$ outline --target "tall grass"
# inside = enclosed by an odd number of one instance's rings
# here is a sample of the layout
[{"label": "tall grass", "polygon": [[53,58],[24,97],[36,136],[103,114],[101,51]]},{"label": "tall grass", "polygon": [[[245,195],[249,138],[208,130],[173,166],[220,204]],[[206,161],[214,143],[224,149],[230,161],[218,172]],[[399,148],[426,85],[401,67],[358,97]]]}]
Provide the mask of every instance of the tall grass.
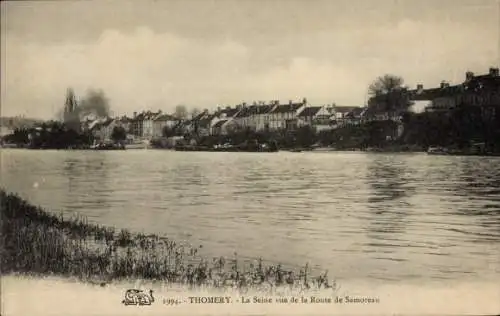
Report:
[{"label": "tall grass", "polygon": [[89,223],[85,217],[77,216],[70,218],[65,218],[48,213],[38,207],[31,205],[16,195],[0,190],[1,218],[1,273],[53,274],[63,276],[76,277],[84,281],[99,281],[102,285],[115,280],[135,278],[161,281],[196,287],[219,289],[231,288],[243,291],[250,289],[271,291],[282,286],[301,289],[334,288],[328,281],[327,273],[311,278],[308,264],[297,271],[286,269],[279,264],[264,264],[263,260],[243,260],[235,254],[233,258],[219,257],[209,259],[198,254],[201,247],[186,246],[167,238],[155,235],[134,234],[126,230],[117,231],[113,228]]}]

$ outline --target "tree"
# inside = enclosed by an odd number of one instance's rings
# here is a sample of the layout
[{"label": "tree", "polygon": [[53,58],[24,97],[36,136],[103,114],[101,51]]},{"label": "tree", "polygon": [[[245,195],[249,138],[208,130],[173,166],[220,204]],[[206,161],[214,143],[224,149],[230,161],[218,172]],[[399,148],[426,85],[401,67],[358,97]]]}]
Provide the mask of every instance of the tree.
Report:
[{"label": "tree", "polygon": [[388,74],[382,76],[377,78],[368,88],[368,93],[371,97],[368,102],[368,107],[377,112],[405,112],[413,104],[410,100],[409,95],[405,87],[403,78],[399,76]]},{"label": "tree", "polygon": [[317,137],[316,132],[314,128],[308,125],[300,127],[299,127],[296,132],[296,140],[298,144],[299,145],[303,147],[309,147],[315,143]]},{"label": "tree", "polygon": [[126,140],[126,133],[127,135],[125,128],[121,126],[115,126],[112,131],[111,137],[114,142],[117,143],[121,142]]},{"label": "tree", "polygon": [[177,105],[175,109],[174,116],[179,120],[183,120],[187,119],[188,115],[187,107],[184,105]]},{"label": "tree", "polygon": [[169,126],[164,126],[162,130],[162,133],[163,137],[169,138],[170,137],[176,136],[176,134],[175,129]]},{"label": "tree", "polygon": [[397,90],[399,90],[403,87],[404,81],[402,77],[390,74],[386,74],[377,78],[375,81],[371,83],[368,89],[369,95],[373,96],[377,96],[387,94]]}]

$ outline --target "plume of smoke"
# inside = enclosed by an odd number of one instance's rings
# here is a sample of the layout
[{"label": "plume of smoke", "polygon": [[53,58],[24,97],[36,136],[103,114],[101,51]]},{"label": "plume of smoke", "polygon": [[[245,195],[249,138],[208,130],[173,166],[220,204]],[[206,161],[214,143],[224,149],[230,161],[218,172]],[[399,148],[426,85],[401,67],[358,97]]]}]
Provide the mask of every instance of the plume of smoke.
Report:
[{"label": "plume of smoke", "polygon": [[93,113],[96,117],[103,118],[109,116],[109,101],[105,94],[102,90],[89,90],[78,106],[76,111],[79,112],[79,116],[85,116]]},{"label": "plume of smoke", "polygon": [[82,122],[86,117],[93,116],[96,118],[105,118],[109,116],[109,101],[102,90],[88,90],[84,98],[77,104],[74,94],[72,89],[68,89],[65,107],[62,112],[64,121],[67,127],[76,131],[80,131]]}]

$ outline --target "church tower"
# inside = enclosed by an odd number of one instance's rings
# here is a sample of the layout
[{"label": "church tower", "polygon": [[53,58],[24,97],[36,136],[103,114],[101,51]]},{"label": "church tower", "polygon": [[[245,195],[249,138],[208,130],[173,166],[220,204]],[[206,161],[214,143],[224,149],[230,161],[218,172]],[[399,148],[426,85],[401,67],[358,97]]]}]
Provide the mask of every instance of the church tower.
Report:
[{"label": "church tower", "polygon": [[68,113],[72,113],[76,108],[76,100],[74,92],[72,88],[68,88],[67,90],[65,106],[65,114]]}]

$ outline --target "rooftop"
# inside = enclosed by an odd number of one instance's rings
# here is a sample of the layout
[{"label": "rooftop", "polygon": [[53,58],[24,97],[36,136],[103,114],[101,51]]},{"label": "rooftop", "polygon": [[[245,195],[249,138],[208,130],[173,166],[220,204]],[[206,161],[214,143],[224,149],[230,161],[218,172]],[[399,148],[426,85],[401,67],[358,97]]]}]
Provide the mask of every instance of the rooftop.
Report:
[{"label": "rooftop", "polygon": [[159,114],[153,119],[156,121],[174,121],[177,119],[173,116],[168,114]]},{"label": "rooftop", "polygon": [[231,108],[226,108],[218,111],[216,113],[217,116],[220,117],[225,115],[225,117],[231,118],[235,116],[240,110],[239,109]]},{"label": "rooftop", "polygon": [[311,117],[316,115],[323,107],[319,106],[316,106],[312,107],[307,107],[299,113],[298,117]]},{"label": "rooftop", "polygon": [[446,97],[462,93],[477,93],[483,91],[500,91],[500,77],[498,73],[498,68],[491,68],[489,74],[479,75],[475,75],[471,72],[466,72],[466,78],[463,83],[450,86],[450,85],[444,82],[438,87],[427,89],[423,89],[422,85],[416,89],[409,91],[412,100],[418,101],[431,100],[441,97]]},{"label": "rooftop", "polygon": [[342,113],[348,113],[354,111],[360,111],[360,114],[363,109],[362,107],[354,106],[335,106],[334,109],[335,112]]},{"label": "rooftop", "polygon": [[254,114],[256,114],[258,105],[250,105],[252,106],[243,107],[239,113],[235,116],[240,118],[242,117],[246,117],[250,116]]},{"label": "rooftop", "polygon": [[293,112],[297,111],[301,107],[305,105],[305,102],[293,103],[291,102],[287,104],[279,104],[270,111],[270,113],[284,113]]},{"label": "rooftop", "polygon": [[228,120],[220,120],[222,121],[218,121],[213,127],[215,128],[219,128],[223,126]]},{"label": "rooftop", "polygon": [[160,112],[154,112],[148,111],[144,112],[144,111],[140,113],[132,120],[138,121],[143,120],[151,120],[156,119],[154,118],[158,116],[162,113]]},{"label": "rooftop", "polygon": [[209,111],[204,110],[206,111],[203,111],[192,118],[192,121],[199,121],[203,119],[209,115],[208,112]]},{"label": "rooftop", "polygon": [[198,121],[200,126],[208,126],[210,123],[216,116],[215,114],[208,114]]}]

